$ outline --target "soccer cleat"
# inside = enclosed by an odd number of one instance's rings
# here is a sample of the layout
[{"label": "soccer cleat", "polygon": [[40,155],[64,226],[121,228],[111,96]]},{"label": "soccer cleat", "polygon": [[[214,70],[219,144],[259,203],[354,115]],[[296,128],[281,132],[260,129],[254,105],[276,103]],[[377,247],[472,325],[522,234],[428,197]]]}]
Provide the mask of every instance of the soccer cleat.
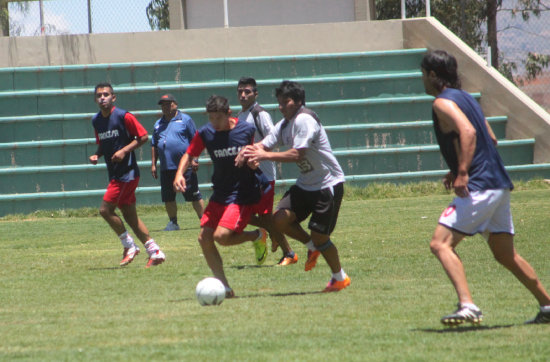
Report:
[{"label": "soccer cleat", "polygon": [[178,224],[171,221],[169,221],[169,222],[166,227],[165,227],[163,231],[175,231],[180,230],[180,228]]},{"label": "soccer cleat", "polygon": [[349,276],[346,275],[345,279],[343,281],[339,281],[334,278],[331,279],[327,285],[323,292],[337,292],[345,288],[351,284],[351,280],[350,280]]},{"label": "soccer cleat", "polygon": [[481,324],[483,317],[481,310],[475,310],[468,307],[463,306],[459,303],[457,306],[457,310],[453,313],[448,315],[441,318],[441,323],[447,326],[452,327],[460,325],[466,322],[473,324]]},{"label": "soccer cleat", "polygon": [[158,265],[164,262],[165,260],[165,255],[161,250],[157,250],[151,255],[146,265],[146,268],[150,268],[149,267]]},{"label": "soccer cleat", "polygon": [[535,317],[535,318],[524,323],[529,324],[545,324],[550,323],[550,312],[544,312],[540,311]]},{"label": "soccer cleat", "polygon": [[226,287],[225,298],[228,299],[233,298],[235,297],[235,293],[234,293],[233,289],[229,288],[228,290]]},{"label": "soccer cleat", "polygon": [[121,261],[120,262],[120,266],[125,266],[131,263],[134,259],[140,252],[140,249],[136,246],[131,247],[133,248],[124,248],[123,253],[123,257]]},{"label": "soccer cleat", "polygon": [[280,260],[277,265],[281,266],[285,266],[297,263],[298,259],[298,257],[296,253],[291,254],[293,255],[288,254],[283,256]]},{"label": "soccer cleat", "polygon": [[314,268],[317,262],[317,260],[320,254],[320,252],[316,250],[314,251],[308,250],[307,259],[305,263],[305,267],[304,269],[305,271],[309,271]]},{"label": "soccer cleat", "polygon": [[265,229],[261,228],[259,229],[258,229],[260,234],[259,238],[257,240],[253,241],[253,245],[255,250],[255,255],[258,266],[259,265],[263,264],[267,256],[267,248],[266,246],[267,232]]}]

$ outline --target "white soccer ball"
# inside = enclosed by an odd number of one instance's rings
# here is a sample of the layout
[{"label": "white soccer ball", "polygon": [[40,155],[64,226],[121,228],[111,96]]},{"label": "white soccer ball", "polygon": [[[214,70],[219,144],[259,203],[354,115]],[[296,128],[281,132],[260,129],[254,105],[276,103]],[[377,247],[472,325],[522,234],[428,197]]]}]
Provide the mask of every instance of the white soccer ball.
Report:
[{"label": "white soccer ball", "polygon": [[225,297],[225,287],[222,282],[218,279],[213,277],[207,277],[199,282],[196,287],[196,295],[199,303],[203,306],[214,305],[218,305],[222,303]]}]

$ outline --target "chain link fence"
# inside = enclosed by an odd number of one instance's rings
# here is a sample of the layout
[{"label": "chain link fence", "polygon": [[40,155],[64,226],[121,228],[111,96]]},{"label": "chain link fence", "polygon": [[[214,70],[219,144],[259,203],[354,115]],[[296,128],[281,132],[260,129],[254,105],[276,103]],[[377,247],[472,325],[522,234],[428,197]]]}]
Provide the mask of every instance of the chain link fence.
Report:
[{"label": "chain link fence", "polygon": [[502,55],[502,61],[512,65],[511,70],[514,83],[536,102],[550,112],[550,69],[549,65],[550,51],[550,0],[541,1],[544,10],[537,16],[533,12],[527,13],[529,19],[524,19],[521,12],[514,10],[517,1],[504,0],[498,15],[498,39],[499,49]]},{"label": "chain link fence", "polygon": [[147,7],[153,0],[41,0],[43,1],[35,0],[31,1],[8,1],[9,27],[9,36],[18,36],[57,35],[70,34],[132,32],[142,32],[151,31],[146,11]]}]

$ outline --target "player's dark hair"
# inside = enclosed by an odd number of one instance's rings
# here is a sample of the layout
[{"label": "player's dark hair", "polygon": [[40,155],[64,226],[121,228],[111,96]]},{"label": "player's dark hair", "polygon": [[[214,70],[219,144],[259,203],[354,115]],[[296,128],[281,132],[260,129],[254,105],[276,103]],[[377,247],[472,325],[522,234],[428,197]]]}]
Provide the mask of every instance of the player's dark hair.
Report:
[{"label": "player's dark hair", "polygon": [[460,89],[461,87],[461,82],[458,76],[457,67],[458,69],[456,58],[452,55],[443,50],[435,50],[427,53],[423,58],[420,66],[427,72],[433,71],[437,78],[435,86],[438,91],[442,91],[446,87]]},{"label": "player's dark hair", "polygon": [[254,92],[258,91],[257,90],[257,84],[255,79],[251,77],[241,77],[238,82],[238,87],[241,86],[248,86],[246,85],[252,86]]},{"label": "player's dark hair", "polygon": [[278,99],[280,97],[292,99],[295,103],[301,102],[302,105],[305,105],[305,91],[302,85],[296,82],[292,81],[285,80],[275,89],[275,95]]},{"label": "player's dark hair", "polygon": [[230,108],[229,105],[228,99],[224,97],[216,95],[211,95],[207,101],[206,104],[206,111],[210,113],[211,112],[219,112],[228,113]]},{"label": "player's dark hair", "polygon": [[103,82],[96,85],[94,90],[94,94],[98,92],[96,91],[100,88],[109,88],[111,89],[111,93],[114,94],[114,90],[111,84],[107,82]]}]

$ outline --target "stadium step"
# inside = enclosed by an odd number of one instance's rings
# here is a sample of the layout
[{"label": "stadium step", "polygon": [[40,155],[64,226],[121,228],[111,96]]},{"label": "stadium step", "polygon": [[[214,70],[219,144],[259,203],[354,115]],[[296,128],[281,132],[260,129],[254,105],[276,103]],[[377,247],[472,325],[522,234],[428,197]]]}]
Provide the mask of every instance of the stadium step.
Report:
[{"label": "stadium step", "polygon": [[[181,110],[190,114],[199,127],[207,122],[203,106],[207,97],[214,93],[227,96],[235,113],[240,109],[235,91],[237,80],[242,76],[253,76],[257,79],[260,96],[259,101],[276,122],[281,119],[273,92],[282,79],[297,80],[305,86],[308,106],[318,113],[325,127],[335,154],[343,168],[349,185],[361,186],[374,182],[412,182],[441,179],[447,168],[439,153],[432,128],[432,97],[424,93],[419,64],[426,49],[402,49],[391,51],[362,52],[288,56],[86,65],[59,67],[0,68],[0,214],[27,212],[42,209],[97,206],[108,180],[103,162],[95,166],[88,163],[88,156],[96,151],[95,137],[90,119],[98,110],[93,101],[93,85],[106,80],[112,83],[117,94],[117,104],[135,114],[151,134],[154,122],[161,116],[156,100],[164,93],[173,93],[178,99]],[[505,140],[507,116],[489,114],[488,119],[499,140],[498,149],[513,179],[527,179],[535,177],[550,178],[550,164],[532,165],[534,140]],[[146,144],[135,153],[142,172],[138,195],[140,203],[160,203],[160,186],[150,175],[150,147]],[[281,191],[296,180],[297,168],[292,164],[279,164],[277,190]],[[213,166],[207,156],[202,156],[199,177],[200,189],[207,197],[211,191],[210,178]],[[478,100],[484,96],[479,93],[471,93]]]}]

